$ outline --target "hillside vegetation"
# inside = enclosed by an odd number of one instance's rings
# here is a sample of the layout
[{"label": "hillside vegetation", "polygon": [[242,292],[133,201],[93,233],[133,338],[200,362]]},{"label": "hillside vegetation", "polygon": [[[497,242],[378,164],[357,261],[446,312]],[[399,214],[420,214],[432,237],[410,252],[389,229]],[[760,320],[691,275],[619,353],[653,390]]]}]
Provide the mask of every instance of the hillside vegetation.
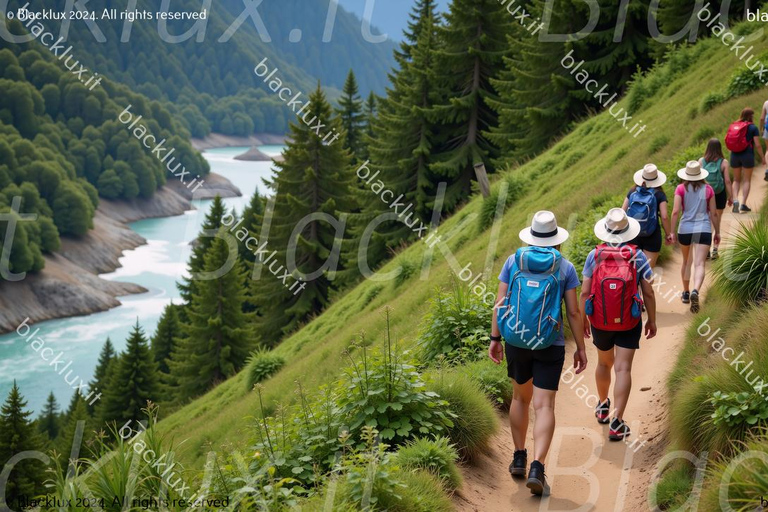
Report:
[{"label": "hillside vegetation", "polygon": [[[632,172],[653,161],[670,176],[692,156],[698,156],[705,140],[714,135],[721,135],[743,106],[759,106],[764,98],[762,92],[751,92],[736,98],[723,97],[720,103],[703,105],[703,99],[714,92],[722,93],[731,78],[744,69],[719,40],[711,39],[675,51],[664,64],[652,70],[634,86],[618,106],[631,111],[634,119],[642,119],[649,128],[635,139],[606,111],[581,122],[576,128],[535,159],[501,174],[494,184],[495,197],[503,180],[523,180],[525,192],[509,204],[498,224],[488,224],[495,205],[476,196],[438,228],[444,244],[431,249],[422,240],[405,249],[376,273],[379,277],[395,272],[400,277],[382,281],[369,279],[340,296],[324,312],[275,348],[273,354],[286,362],[280,370],[261,383],[261,392],[252,392],[245,383],[250,377],[244,371],[161,421],[160,430],[185,443],[179,455],[189,468],[202,468],[208,451],[224,452],[248,449],[255,436],[252,418],[260,416],[260,402],[268,413],[274,412],[278,403],[294,401],[297,381],[306,392],[338,379],[340,369],[348,365],[343,353],[357,350],[354,345],[364,331],[366,344],[380,345],[386,337],[384,306],[393,307],[389,316],[392,332],[403,348],[414,347],[436,288],[448,286],[452,273],[466,269],[462,275],[484,273],[476,285],[477,291],[496,291],[496,275],[506,257],[520,245],[517,234],[536,210],[551,209],[574,234],[563,249],[577,264],[591,245],[590,232],[596,216],[618,202],[631,183]],[[723,81],[692,79],[701,69],[718,69]],[[766,35],[754,45],[766,44]],[[742,33],[751,27],[743,25],[738,28]],[[432,253],[431,264],[422,265]]]}]

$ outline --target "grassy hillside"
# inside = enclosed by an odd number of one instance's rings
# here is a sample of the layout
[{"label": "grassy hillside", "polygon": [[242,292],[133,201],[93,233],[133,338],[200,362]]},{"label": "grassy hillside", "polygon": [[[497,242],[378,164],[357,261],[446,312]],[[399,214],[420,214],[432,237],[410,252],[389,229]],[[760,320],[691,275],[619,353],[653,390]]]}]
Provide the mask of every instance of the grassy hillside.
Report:
[{"label": "grassy hillside", "polygon": [[[718,40],[705,40],[693,47],[680,49],[666,63],[651,72],[618,105],[627,109],[631,100],[635,113],[626,130],[606,111],[584,121],[575,130],[537,158],[508,172],[528,182],[526,192],[507,209],[499,225],[482,229],[478,216],[489,208],[477,194],[464,207],[438,229],[457,262],[457,270],[470,264],[474,275],[489,262],[492,269],[482,277],[494,291],[498,272],[506,257],[520,245],[517,235],[537,209],[552,209],[562,224],[575,232],[564,248],[565,253],[585,256],[596,209],[603,212],[619,200],[631,184],[632,174],[648,162],[654,162],[671,177],[705,139],[715,134],[722,137],[727,126],[744,106],[760,107],[765,96],[762,91],[723,101],[702,113],[700,108],[703,98],[726,87],[729,77],[743,67]],[[328,310],[285,341],[274,352],[286,359],[286,365],[264,384],[263,396],[269,410],[279,401],[293,399],[297,380],[309,390],[334,379],[345,364],[342,354],[364,330],[368,341],[380,345],[384,328],[383,306],[392,306],[392,328],[405,346],[413,345],[436,287],[447,287],[453,269],[437,249],[425,279],[418,272],[428,248],[422,240],[410,246],[380,270],[379,275],[399,269],[410,270],[409,278],[378,282],[369,279],[336,300]],[[218,451],[245,448],[253,434],[249,425],[258,408],[258,394],[248,390],[242,373],[162,421],[160,429],[185,442],[180,455],[189,468],[202,468],[208,449]],[[634,138],[626,132],[638,120],[648,125],[645,132]],[[702,70],[715,70],[720,80],[700,80]],[[494,228],[499,231],[498,246],[489,248]],[[754,45],[765,44],[766,36]]]}]

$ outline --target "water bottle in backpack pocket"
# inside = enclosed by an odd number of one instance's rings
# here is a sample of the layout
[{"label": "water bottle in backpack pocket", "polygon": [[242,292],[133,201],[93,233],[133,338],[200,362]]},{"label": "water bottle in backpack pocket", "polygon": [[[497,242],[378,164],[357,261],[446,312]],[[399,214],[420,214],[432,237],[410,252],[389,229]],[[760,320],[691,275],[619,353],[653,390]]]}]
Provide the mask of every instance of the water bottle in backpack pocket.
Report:
[{"label": "water bottle in backpack pocket", "polygon": [[560,280],[561,256],[555,248],[523,247],[516,252],[510,271],[508,292],[497,312],[497,322],[500,333],[506,343],[516,347],[537,350],[549,347],[558,337],[562,321],[561,304],[562,297]]},{"label": "water bottle in backpack pocket", "polygon": [[615,247],[605,244],[601,244],[595,250],[595,266],[592,276],[591,291],[585,305],[585,311],[591,323],[595,328],[608,331],[625,331],[634,328],[641,319],[642,309],[642,301],[639,291],[638,274],[636,266],[637,253],[638,249],[634,246],[630,245]]},{"label": "water bottle in backpack pocket", "polygon": [[627,215],[637,220],[640,224],[641,229],[639,235],[644,237],[653,234],[658,227],[658,205],[655,193],[653,189],[638,186],[630,195],[628,199],[629,203]]}]

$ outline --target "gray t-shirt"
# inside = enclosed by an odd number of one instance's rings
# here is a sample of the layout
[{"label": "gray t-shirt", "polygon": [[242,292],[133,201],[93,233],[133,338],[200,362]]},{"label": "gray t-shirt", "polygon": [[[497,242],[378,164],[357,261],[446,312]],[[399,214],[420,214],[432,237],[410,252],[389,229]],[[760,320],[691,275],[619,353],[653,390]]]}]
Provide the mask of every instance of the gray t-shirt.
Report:
[{"label": "gray t-shirt", "polygon": [[711,223],[708,212],[708,207],[709,199],[714,197],[714,191],[709,184],[701,186],[696,191],[690,183],[689,185],[679,184],[675,191],[675,195],[681,197],[683,205],[683,214],[678,229],[678,234],[711,233],[712,231]]}]

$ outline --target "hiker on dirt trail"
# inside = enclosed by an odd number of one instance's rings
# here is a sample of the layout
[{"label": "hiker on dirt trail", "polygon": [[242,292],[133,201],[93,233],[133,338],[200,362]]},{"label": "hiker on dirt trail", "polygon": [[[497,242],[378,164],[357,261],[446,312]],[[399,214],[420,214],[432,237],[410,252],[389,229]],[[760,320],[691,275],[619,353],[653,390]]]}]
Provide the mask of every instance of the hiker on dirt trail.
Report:
[{"label": "hiker on dirt trail", "polygon": [[[716,220],[716,206],[714,189],[706,182],[708,172],[696,161],[689,161],[684,168],[677,171],[682,183],[676,188],[672,216],[672,224],[674,228],[680,218],[676,237],[681,246],[683,259],[681,274],[683,284],[682,303],[689,304],[691,312],[695,314],[699,311],[699,291],[702,287],[705,276],[706,255],[713,241],[712,230],[714,225],[714,241],[717,246],[720,242],[720,227]],[[690,291],[691,267],[693,265],[693,289]]]},{"label": "hiker on dirt trail", "polygon": [[[764,163],[768,162],[768,99],[763,105],[762,110],[759,129],[763,129],[763,137],[766,141],[766,151],[763,160]],[[768,181],[768,168],[766,168],[764,178],[765,181]]]},{"label": "hiker on dirt trail", "polygon": [[646,256],[651,268],[655,266],[662,247],[662,226],[665,234],[664,241],[668,244],[672,244],[672,234],[668,214],[668,207],[667,197],[662,187],[666,180],[666,175],[653,164],[646,164],[643,169],[636,171],[633,177],[635,184],[628,192],[623,204],[623,209],[631,217],[638,221],[640,225],[640,234],[629,242],[638,247]]},{"label": "hiker on dirt trail", "polygon": [[[723,156],[721,144],[718,138],[713,138],[709,140],[704,156],[699,161],[701,165],[708,173],[706,180],[709,185],[713,188],[715,195],[716,214],[714,223],[719,233],[725,206],[733,204],[733,194],[729,171],[728,163]],[[711,251],[707,255],[708,259],[717,259],[719,256],[719,240],[713,244]]]},{"label": "hiker on dirt trail", "polygon": [[733,172],[733,213],[743,213],[752,211],[746,204],[750,191],[751,178],[753,169],[755,165],[755,146],[760,151],[758,155],[763,156],[759,130],[753,123],[754,111],[750,108],[743,108],[739,120],[729,126],[725,139],[726,147],[731,151],[730,162]]},{"label": "hiker on dirt trail", "polygon": [[[641,230],[640,223],[620,208],[613,208],[594,226],[594,234],[603,242],[590,252],[584,264],[582,290],[580,300],[585,313],[584,338],[592,337],[598,352],[598,362],[595,373],[596,385],[600,401],[595,410],[597,421],[602,424],[610,423],[608,439],[615,441],[622,440],[630,435],[630,428],[623,419],[631,388],[631,372],[634,355],[643,333],[642,307],[645,302],[648,317],[645,327],[646,340],[656,336],[656,307],[650,262],[642,251],[631,243]],[[614,391],[615,410],[611,411],[611,402],[608,398],[612,368],[617,376]]]},{"label": "hiker on dirt trail", "polygon": [[534,495],[548,495],[550,489],[545,477],[544,464],[553,436],[555,425],[554,405],[565,357],[565,343],[561,305],[564,300],[569,323],[577,345],[573,365],[577,374],[583,372],[587,365],[582,322],[576,291],[579,281],[574,265],[561,256],[558,248],[569,236],[567,231],[557,226],[555,215],[548,211],[539,211],[534,216],[530,227],[519,232],[520,239],[529,245],[519,249],[507,259],[501,271],[496,304],[494,308],[489,356],[497,364],[501,363],[506,355],[508,375],[513,381],[514,394],[509,413],[509,419],[515,450],[509,469],[511,476],[525,478],[527,465],[526,435],[531,401],[535,411],[534,434],[534,458],[528,473],[527,486]]}]

